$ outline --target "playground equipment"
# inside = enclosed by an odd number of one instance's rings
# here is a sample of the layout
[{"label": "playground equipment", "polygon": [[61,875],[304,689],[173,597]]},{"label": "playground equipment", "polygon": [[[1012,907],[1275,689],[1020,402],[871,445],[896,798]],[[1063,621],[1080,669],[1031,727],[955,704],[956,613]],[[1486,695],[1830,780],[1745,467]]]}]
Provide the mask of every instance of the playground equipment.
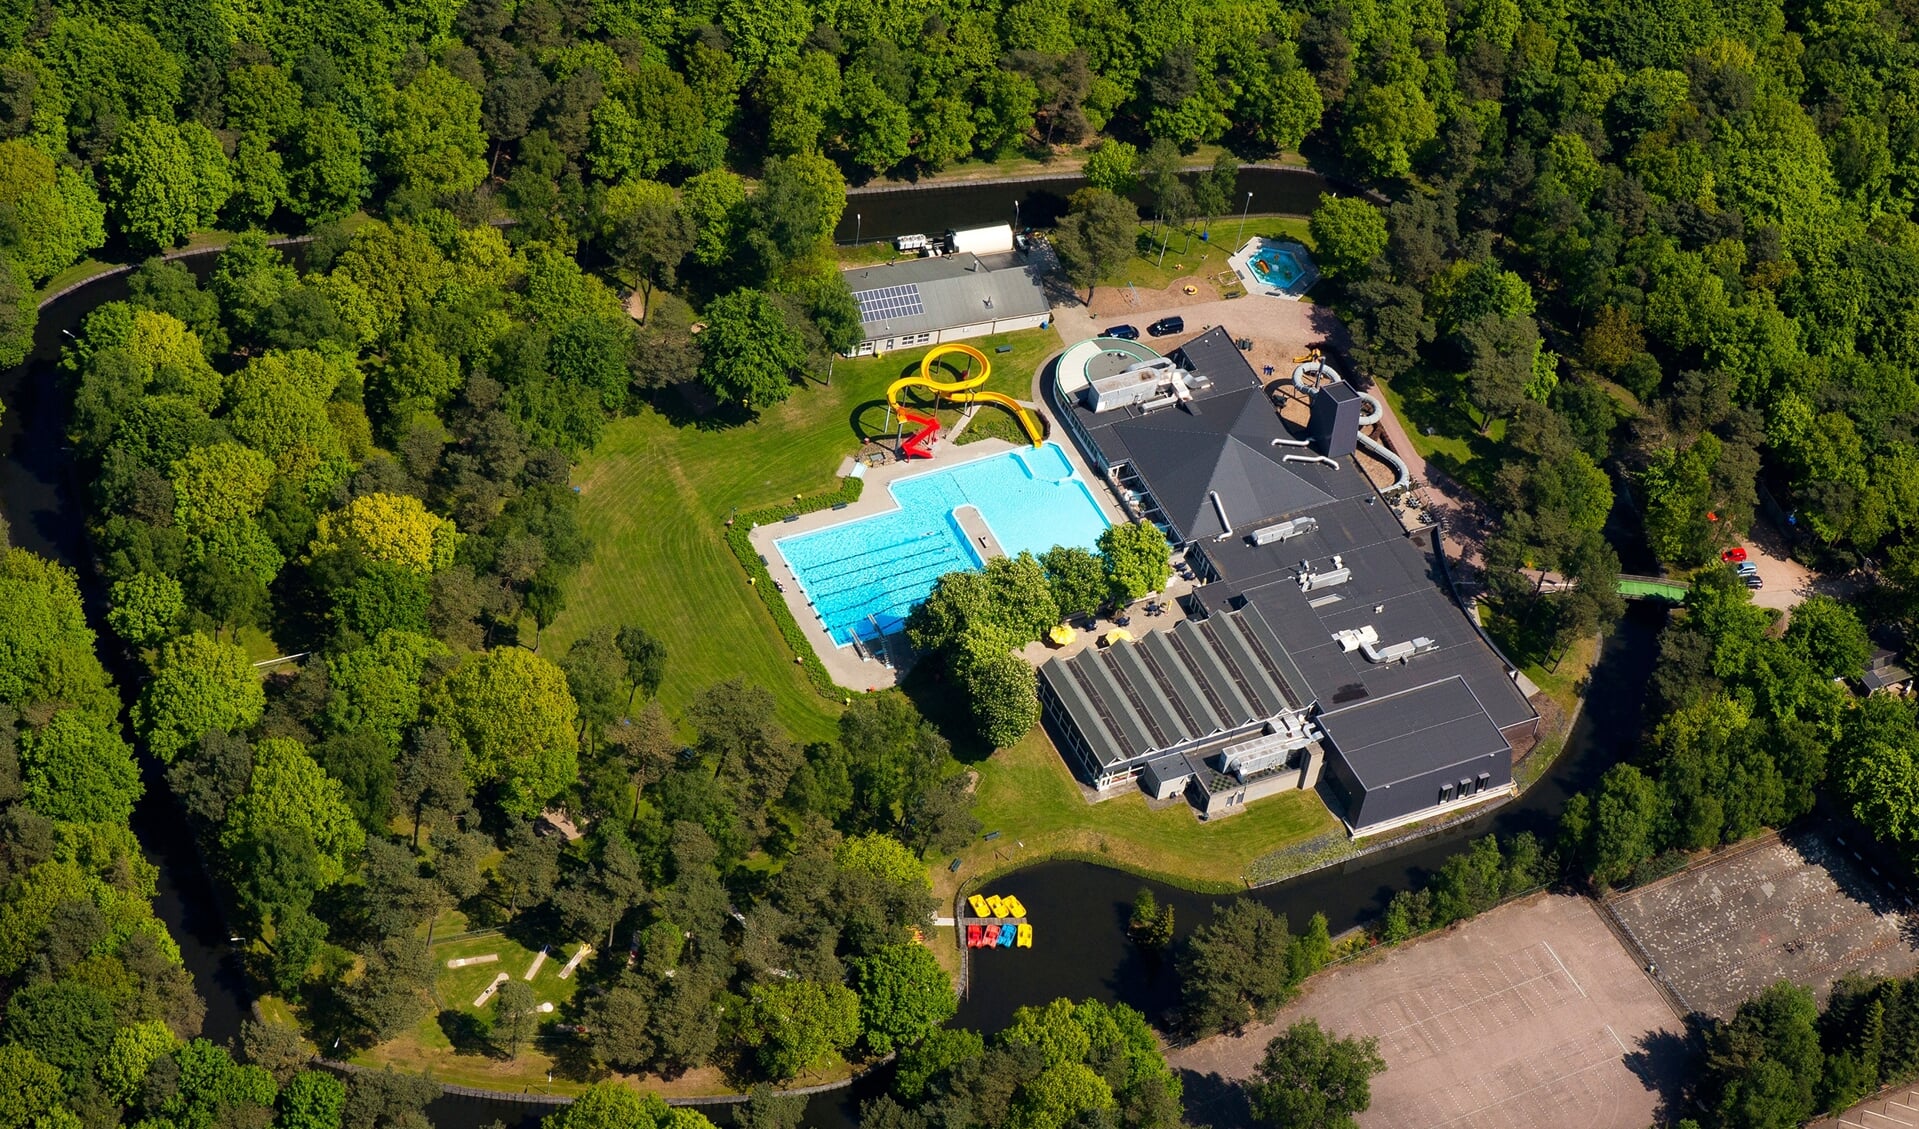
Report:
[{"label": "playground equipment", "polygon": [[[958,403],[992,402],[1014,413],[1035,448],[1043,442],[1043,429],[1036,415],[1013,398],[1002,393],[978,390],[991,376],[991,362],[980,350],[964,344],[945,344],[934,347],[922,359],[918,375],[905,377],[893,382],[887,390],[888,406],[903,421],[918,426],[918,430],[901,442],[901,455],[907,458],[930,458],[932,453],[926,448],[940,428],[935,418],[903,406],[898,399],[900,392],[911,387],[925,387]],[[932,376],[932,363],[949,354],[957,354],[967,358],[967,375],[956,381],[941,381]]]},{"label": "playground equipment", "polygon": [[[1292,374],[1292,381],[1296,389],[1309,395],[1325,381],[1343,381],[1343,377],[1325,361],[1317,349],[1298,359]],[[1395,470],[1396,478],[1382,493],[1389,493],[1407,488],[1410,484],[1410,473],[1404,461],[1382,444],[1373,439],[1362,430],[1357,437],[1358,443]],[[1383,405],[1376,396],[1354,390],[1366,407],[1359,420],[1359,426],[1363,428],[1378,421],[1383,415]],[[1307,375],[1310,371],[1313,376],[1312,384],[1307,384]]]}]

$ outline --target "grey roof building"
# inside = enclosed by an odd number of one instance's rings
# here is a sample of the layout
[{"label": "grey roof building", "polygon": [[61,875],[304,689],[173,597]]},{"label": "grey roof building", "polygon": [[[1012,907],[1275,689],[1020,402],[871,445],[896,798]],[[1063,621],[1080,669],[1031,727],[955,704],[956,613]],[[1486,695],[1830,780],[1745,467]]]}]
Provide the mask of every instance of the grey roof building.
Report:
[{"label": "grey roof building", "polygon": [[1258,610],[1249,608],[1151,633],[1140,640],[1085,650],[1070,658],[1049,660],[1040,670],[1040,701],[1061,747],[1078,760],[1079,772],[1101,789],[1143,777],[1158,799],[1176,795],[1196,779],[1206,785],[1202,813],[1235,808],[1253,796],[1234,796],[1234,785],[1264,794],[1283,788],[1313,787],[1319,772],[1318,734],[1309,720],[1301,675]]},{"label": "grey roof building", "polygon": [[1366,830],[1422,817],[1434,809],[1511,788],[1511,743],[1531,736],[1538,720],[1504,660],[1454,600],[1433,537],[1411,538],[1354,462],[1348,430],[1357,429],[1359,395],[1344,384],[1325,386],[1315,396],[1315,425],[1308,435],[1296,434],[1275,410],[1271,396],[1224,329],[1214,329],[1171,354],[1181,367],[1197,375],[1186,399],[1100,411],[1048,384],[1052,407],[1087,457],[1137,515],[1160,524],[1206,582],[1191,596],[1189,613],[1212,620],[1255,613],[1276,647],[1275,663],[1295,673],[1296,702],[1325,738],[1328,779],[1352,828]]},{"label": "grey roof building", "polygon": [[1346,804],[1348,819],[1356,828],[1394,820],[1431,808],[1511,785],[1511,748],[1464,679],[1455,676],[1320,714],[1317,722],[1338,752],[1327,778]]},{"label": "grey roof building", "polygon": [[855,356],[1015,330],[1044,327],[1050,314],[1038,268],[1016,252],[992,255],[957,254],[848,269],[841,273],[859,306],[865,338]]}]

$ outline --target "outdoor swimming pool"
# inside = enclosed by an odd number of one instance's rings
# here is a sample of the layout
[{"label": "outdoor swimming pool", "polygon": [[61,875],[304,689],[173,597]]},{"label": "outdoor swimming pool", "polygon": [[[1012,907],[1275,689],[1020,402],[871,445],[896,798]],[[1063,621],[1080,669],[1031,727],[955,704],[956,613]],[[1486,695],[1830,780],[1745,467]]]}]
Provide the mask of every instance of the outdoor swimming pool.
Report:
[{"label": "outdoor swimming pool", "polygon": [[1300,261],[1297,253],[1291,245],[1269,243],[1261,247],[1250,259],[1250,263],[1262,282],[1284,289],[1289,288],[1305,273],[1306,268]]},{"label": "outdoor swimming pool", "polygon": [[1231,265],[1252,292],[1297,300],[1318,281],[1318,273],[1306,248],[1294,241],[1256,236],[1247,241],[1230,259]]},{"label": "outdoor swimming pool", "polygon": [[912,607],[924,600],[940,575],[950,571],[984,567],[981,551],[960,526],[955,510],[973,506],[1007,555],[1028,551],[1038,555],[1058,544],[1090,549],[1109,524],[1092,494],[1056,444],[1049,443],[897,480],[889,488],[898,509],[775,541],[775,546],[792,570],[829,635],[839,645],[897,630]]}]

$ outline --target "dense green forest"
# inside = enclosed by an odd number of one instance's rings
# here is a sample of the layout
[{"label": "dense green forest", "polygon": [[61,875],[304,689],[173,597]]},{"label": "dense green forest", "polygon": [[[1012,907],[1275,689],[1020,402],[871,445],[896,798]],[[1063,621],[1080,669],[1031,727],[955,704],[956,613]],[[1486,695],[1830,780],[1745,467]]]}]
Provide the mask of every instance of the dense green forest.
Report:
[{"label": "dense green forest", "polygon": [[[86,255],[138,259],[212,228],[236,233],[207,279],[149,261],[65,353],[107,625],[144,673],[130,717],[137,750],[163,763],[235,909],[257,980],[291,1002],[312,1038],[351,1051],[431,1020],[425,926],[448,909],[523,937],[594,941],[570,1064],[577,1076],[719,1067],[743,1084],[905,1048],[909,1066],[875,1123],[911,1125],[922,1100],[948,1124],[1048,1124],[1055,1107],[1146,1126],[1177,1122],[1178,1090],[1124,1010],[1059,1004],[988,1043],[937,1030],[952,1013],[944,974],[910,935],[933,911],[924,857],[978,833],[947,740],[895,694],[850,705],[833,740],[803,746],[777,727],[765,692],[728,681],[673,718],[650,699],[672,657],[637,627],[593,633],[554,656],[537,648],[591,546],[568,475],[608,420],[697,379],[725,422],[784,398],[858,332],[829,247],[848,181],[1095,145],[1095,180],[1061,232],[1068,265],[1098,283],[1133,214],[1108,191],[1140,182],[1154,211],[1178,221],[1205,210],[1163,168],[1204,142],[1249,159],[1297,150],[1385,201],[1329,200],[1313,219],[1328,301],[1349,322],[1359,374],[1382,379],[1450,445],[1439,459],[1497,509],[1486,574],[1502,612],[1557,652],[1618,616],[1609,518],[1678,570],[1710,563],[1772,495],[1812,561],[1886,564],[1863,619],[1919,622],[1916,326],[1919,322],[1919,122],[1908,9],[1870,4],[1437,2],[561,3],[258,5],[9,3],[0,8],[0,363],[25,355],[39,289]],[[24,1124],[247,1123],[401,1125],[418,1098],[390,1079],[338,1092],[264,1032],[251,1066],[195,1041],[196,1004],[146,906],[152,882],[124,826],[141,781],[71,578],[17,551],[2,557],[5,828],[0,963],[10,997],[0,1029]],[[1824,786],[1890,842],[1919,844],[1919,725],[1897,700],[1854,708],[1834,686],[1867,652],[1861,616],[1830,600],[1803,603],[1782,635],[1726,571],[1706,568],[1662,648],[1647,748],[1572,811],[1556,857],[1584,880],[1622,883],[1659,855],[1711,846],[1796,817]],[[917,626],[1007,692],[980,726],[1030,722],[1029,678],[1004,663],[1007,609],[971,606],[958,580]],[[1397,906],[1396,931],[1453,919],[1544,876],[1533,844],[1508,844]],[[1196,983],[1188,1022],[1207,1030],[1271,1008],[1298,978]],[[1061,609],[1138,586],[1089,556],[1019,569]],[[1226,921],[1181,959],[1193,980],[1244,932],[1310,952],[1273,923]],[[527,1038],[516,1021],[446,1029],[463,1046],[510,1058]],[[558,803],[587,821],[577,841],[536,834],[539,813]],[[637,323],[619,291],[675,296]],[[264,650],[306,656],[260,681]],[[1532,568],[1581,582],[1541,595]],[[312,236],[293,259],[265,233]]]}]

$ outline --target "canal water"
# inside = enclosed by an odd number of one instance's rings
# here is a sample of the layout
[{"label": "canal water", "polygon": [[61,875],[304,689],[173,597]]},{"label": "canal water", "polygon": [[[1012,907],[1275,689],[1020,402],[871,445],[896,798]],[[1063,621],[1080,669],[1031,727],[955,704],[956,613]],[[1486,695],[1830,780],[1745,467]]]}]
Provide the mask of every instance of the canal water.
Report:
[{"label": "canal water", "polygon": [[[1176,1001],[1170,968],[1144,962],[1124,938],[1131,899],[1143,884],[1174,909],[1181,936],[1208,917],[1218,898],[1192,894],[1090,864],[1053,862],[1022,870],[995,884],[996,891],[1020,895],[1037,926],[1036,948],[976,955],[970,994],[956,1022],[989,1031],[1005,1026],[1016,1008],[1064,996],[1126,1002],[1157,1019]],[[1636,604],[1607,643],[1592,676],[1586,706],[1558,763],[1522,798],[1464,826],[1252,894],[1299,926],[1314,912],[1325,913],[1334,932],[1362,923],[1380,912],[1395,891],[1413,886],[1471,838],[1489,832],[1550,831],[1569,794],[1589,788],[1635,738],[1664,610]],[[77,568],[94,623],[103,623],[102,594],[89,586],[80,485],[65,438],[68,399],[57,370],[59,347],[97,305],[126,296],[125,278],[114,277],[88,285],[42,311],[34,352],[25,363],[0,373],[0,505],[11,525],[13,543]],[[160,873],[156,912],[172,933],[207,1005],[204,1033],[215,1041],[235,1040],[252,1004],[213,889],[180,810],[157,770],[149,766],[146,794],[135,811],[134,828]],[[429,1107],[439,1129],[479,1129],[497,1120],[514,1129],[530,1129],[550,1107],[449,1095]],[[878,1071],[851,1088],[811,1100],[804,1123],[813,1129],[849,1129],[857,1123],[857,1103],[882,1090],[888,1080]],[[1253,205],[1261,211],[1306,211],[1319,189],[1309,196]],[[987,192],[985,185],[954,189],[889,191],[887,197]],[[107,654],[110,668],[130,695],[138,672]],[[941,213],[938,228],[980,222],[972,213]],[[210,268],[211,254],[187,262],[199,274]]]},{"label": "canal water", "polygon": [[[1083,176],[1073,175],[1022,181],[935,183],[920,187],[891,187],[849,192],[846,211],[833,236],[839,242],[887,240],[906,234],[939,234],[949,229],[1009,223],[1019,228],[1051,227],[1066,213],[1068,198],[1087,183]],[[1240,169],[1228,216],[1216,218],[1215,223],[1222,226],[1243,213],[1307,215],[1314,211],[1322,194],[1352,191],[1307,168],[1255,166]],[[1143,190],[1133,195],[1143,215],[1150,215],[1149,198]]]}]

